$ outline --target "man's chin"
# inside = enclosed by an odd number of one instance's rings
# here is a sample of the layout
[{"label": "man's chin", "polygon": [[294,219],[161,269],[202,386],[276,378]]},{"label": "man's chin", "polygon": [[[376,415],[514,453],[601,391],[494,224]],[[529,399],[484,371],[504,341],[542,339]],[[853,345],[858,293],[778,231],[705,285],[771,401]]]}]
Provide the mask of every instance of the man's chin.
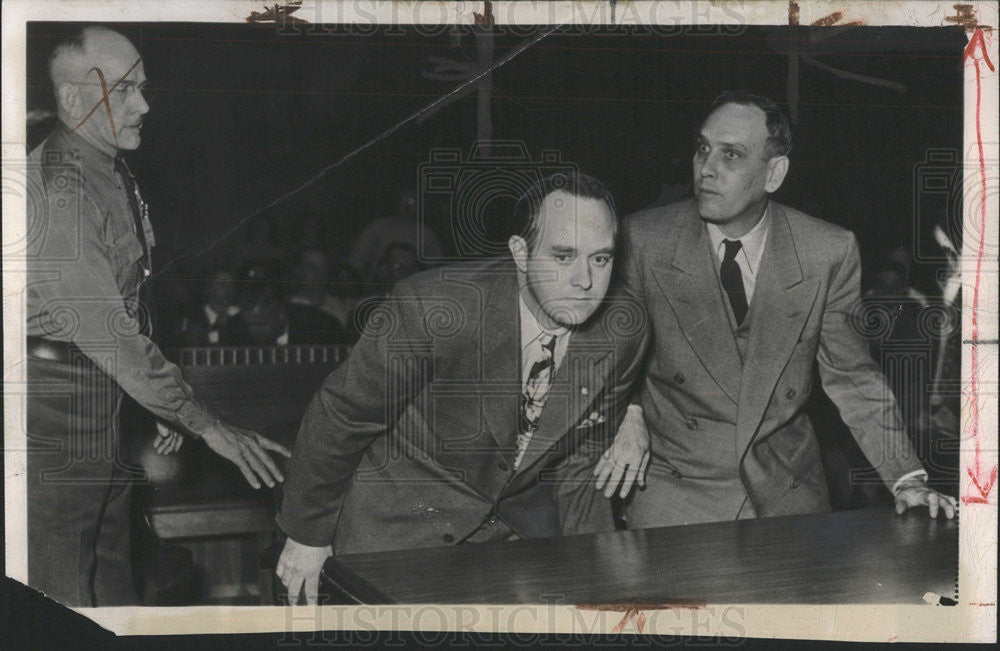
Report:
[{"label": "man's chin", "polygon": [[724,216],[719,214],[717,211],[712,209],[711,205],[707,202],[698,201],[698,212],[701,219],[707,222],[718,224],[724,223],[728,220]]},{"label": "man's chin", "polygon": [[728,222],[728,217],[720,212],[718,201],[719,197],[712,195],[696,195],[696,200],[699,216],[705,221],[718,224]]},{"label": "man's chin", "polygon": [[588,301],[574,304],[561,306],[554,314],[550,315],[552,319],[562,327],[571,328],[580,326],[592,317],[598,306],[598,302],[592,302]]},{"label": "man's chin", "polygon": [[118,148],[121,150],[131,151],[137,149],[141,143],[141,136],[136,128],[135,130],[126,130],[119,134],[118,143]]}]

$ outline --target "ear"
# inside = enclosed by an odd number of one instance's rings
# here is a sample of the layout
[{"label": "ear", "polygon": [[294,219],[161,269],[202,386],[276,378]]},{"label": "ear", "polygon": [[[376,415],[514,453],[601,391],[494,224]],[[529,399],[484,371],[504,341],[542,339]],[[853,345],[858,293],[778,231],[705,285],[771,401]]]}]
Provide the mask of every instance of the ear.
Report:
[{"label": "ear", "polygon": [[768,176],[766,181],[765,188],[768,193],[774,193],[780,188],[789,169],[789,160],[787,156],[776,156],[768,160]]},{"label": "ear", "polygon": [[526,240],[520,236],[511,236],[508,242],[508,246],[516,266],[521,273],[526,273],[527,269],[528,251],[528,246]]},{"label": "ear", "polygon": [[75,119],[80,117],[81,110],[79,92],[79,87],[75,84],[68,82],[63,82],[58,85],[57,95],[59,107],[64,113]]}]

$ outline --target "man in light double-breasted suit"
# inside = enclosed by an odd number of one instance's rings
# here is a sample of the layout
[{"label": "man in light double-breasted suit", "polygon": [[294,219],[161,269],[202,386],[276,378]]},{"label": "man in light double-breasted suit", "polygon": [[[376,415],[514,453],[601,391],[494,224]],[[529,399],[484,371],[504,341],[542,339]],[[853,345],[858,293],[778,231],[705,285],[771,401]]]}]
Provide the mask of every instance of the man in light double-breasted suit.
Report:
[{"label": "man in light double-breasted suit", "polygon": [[576,174],[546,178],[524,195],[516,210],[529,225],[525,235],[510,238],[510,257],[433,269],[400,282],[386,301],[369,319],[364,333],[344,364],[328,377],[308,408],[294,450],[278,523],[289,536],[276,571],[293,596],[304,586],[308,602],[316,599],[318,573],[329,555],[614,530],[609,503],[594,490],[591,472],[621,421],[645,348],[644,321],[639,303],[608,291],[614,257],[617,224],[609,194],[598,181]]},{"label": "man in light double-breasted suit", "polygon": [[649,428],[650,457],[645,489],[635,492],[626,510],[630,529],[825,511],[830,509],[819,446],[803,407],[813,387],[815,364],[824,387],[867,457],[896,497],[897,512],[924,503],[933,517],[941,510],[953,517],[955,502],[925,486],[926,475],[910,446],[893,397],[851,320],[860,296],[860,263],[856,239],[850,232],[769,200],[785,179],[792,136],[787,120],[771,100],[733,91],[715,101],[700,129],[694,161],[694,199],[632,215],[623,220],[626,282],[648,308],[652,340],[647,369],[619,433],[640,440]]}]

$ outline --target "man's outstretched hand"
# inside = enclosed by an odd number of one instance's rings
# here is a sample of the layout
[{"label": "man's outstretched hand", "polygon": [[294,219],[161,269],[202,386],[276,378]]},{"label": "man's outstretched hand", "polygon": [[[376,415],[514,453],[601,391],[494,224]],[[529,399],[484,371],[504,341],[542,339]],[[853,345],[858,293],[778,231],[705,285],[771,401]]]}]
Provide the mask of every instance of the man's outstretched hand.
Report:
[{"label": "man's outstretched hand", "polygon": [[630,407],[627,412],[609,449],[605,451],[600,460],[596,465],[593,473],[596,477],[595,489],[600,491],[603,487],[605,497],[611,498],[620,485],[619,497],[625,498],[631,490],[633,485],[645,486],[645,476],[650,456],[650,445],[648,431],[645,425],[643,415],[640,409]]},{"label": "man's outstretched hand", "polygon": [[940,512],[944,513],[948,519],[952,519],[957,509],[957,501],[952,497],[943,494],[929,487],[921,479],[908,479],[901,483],[895,496],[895,509],[898,514],[902,514],[909,508],[926,505],[929,510],[930,518],[936,518]]},{"label": "man's outstretched hand", "polygon": [[301,544],[288,537],[285,544],[276,568],[276,573],[283,583],[288,592],[290,606],[298,603],[300,591],[305,587],[306,602],[310,605],[317,603],[319,578],[320,572],[327,558],[332,555],[332,547],[328,545],[324,547],[313,547]]},{"label": "man's outstretched hand", "polygon": [[213,451],[235,464],[240,470],[250,485],[256,489],[260,487],[261,479],[269,488],[283,481],[283,475],[268,453],[268,449],[290,458],[291,452],[282,445],[250,430],[246,430],[217,421],[215,425],[204,432],[201,437]]}]

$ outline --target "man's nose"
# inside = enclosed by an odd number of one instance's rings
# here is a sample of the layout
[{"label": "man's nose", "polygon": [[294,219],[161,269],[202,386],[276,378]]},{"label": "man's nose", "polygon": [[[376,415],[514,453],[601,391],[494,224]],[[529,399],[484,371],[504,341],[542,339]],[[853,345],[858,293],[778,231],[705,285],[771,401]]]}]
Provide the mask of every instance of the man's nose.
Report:
[{"label": "man's nose", "polygon": [[584,290],[589,290],[592,285],[592,274],[589,261],[586,259],[578,259],[571,269],[570,283],[575,287]]},{"label": "man's nose", "polygon": [[701,156],[700,161],[696,157],[696,171],[699,177],[714,177],[716,172],[717,158],[711,153]]},{"label": "man's nose", "polygon": [[134,97],[134,101],[133,110],[140,115],[144,115],[149,112],[150,108],[141,90],[137,90]]}]

